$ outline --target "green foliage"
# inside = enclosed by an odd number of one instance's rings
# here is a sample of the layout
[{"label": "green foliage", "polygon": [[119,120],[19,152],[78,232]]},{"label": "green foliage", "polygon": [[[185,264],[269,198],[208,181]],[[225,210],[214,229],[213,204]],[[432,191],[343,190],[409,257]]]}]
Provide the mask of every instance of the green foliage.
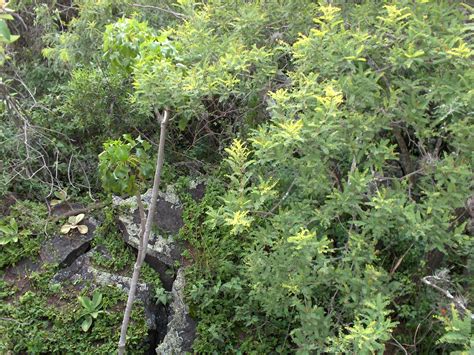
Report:
[{"label": "green foliage", "polygon": [[95,232],[95,236],[92,242],[94,246],[103,245],[111,255],[111,258],[104,257],[99,253],[94,253],[92,260],[95,265],[102,267],[113,272],[123,272],[124,270],[132,268],[135,257],[132,251],[126,245],[117,226],[114,211],[110,206],[103,209],[104,214],[104,218],[102,222]]},{"label": "green foliage", "polygon": [[13,20],[13,16],[10,14],[11,10],[7,8],[3,2],[0,5],[0,66],[4,65],[5,60],[9,58],[5,52],[5,46],[12,43],[16,41],[20,37],[17,35],[12,35],[8,26],[8,21]]},{"label": "green foliage", "polygon": [[[82,330],[81,323],[77,321],[77,314],[83,312],[83,307],[78,303],[75,294],[69,290],[51,292],[48,287],[51,274],[40,282],[35,289],[26,292],[14,302],[2,302],[0,306],[2,317],[0,321],[0,329],[2,333],[0,340],[0,351],[4,353],[11,351],[15,353],[25,352],[30,353],[82,353],[109,354],[115,351],[122,317],[121,312],[117,312],[117,307],[123,305],[126,300],[126,293],[113,287],[101,287],[95,291],[103,295],[102,306],[103,316],[95,318],[94,325],[86,333]],[[138,353],[145,351],[142,346],[143,340],[147,335],[147,327],[142,306],[138,305],[134,309],[133,316],[136,320],[130,325],[129,340],[130,351]]]},{"label": "green foliage", "polygon": [[140,274],[140,279],[145,283],[151,288],[153,297],[156,303],[160,303],[164,305],[167,305],[171,299],[171,293],[165,290],[161,281],[156,271],[151,268],[148,264],[144,263]]},{"label": "green foliage", "polygon": [[1,241],[9,241],[0,245],[1,250],[0,257],[0,268],[14,264],[23,258],[36,255],[39,251],[42,241],[46,238],[46,234],[50,231],[51,227],[46,225],[47,210],[43,204],[27,201],[23,202],[18,202],[12,206],[8,217],[1,222],[2,227]]},{"label": "green foliage", "polygon": [[[181,166],[210,174],[206,195],[200,204],[185,196],[184,225],[179,237],[188,241],[187,295],[192,314],[199,322],[195,353],[291,353],[382,353],[390,346],[416,343],[416,351],[425,354],[468,348],[468,323],[455,313],[443,325],[431,317],[439,300],[419,280],[439,267],[448,267],[461,294],[473,287],[464,266],[472,264],[473,241],[465,233],[465,201],[472,192],[473,150],[472,128],[473,91],[471,6],[458,1],[315,2],[311,1],[159,1],[76,1],[71,9],[55,2],[37,4],[28,0],[17,0],[14,7],[27,26],[8,19],[9,27],[21,30],[21,39],[10,46],[12,59],[6,62],[5,98],[0,105],[1,196],[9,191],[36,197],[71,185],[70,193],[99,192],[99,179],[109,192],[132,195],[144,188],[152,167],[146,142],[120,136],[131,131],[153,141],[160,131],[153,115],[164,108],[171,109],[168,178],[171,182]],[[16,324],[7,329],[0,351],[71,352],[50,330],[64,337],[63,327],[79,328],[71,315],[47,308],[47,299],[26,293],[24,305],[6,312],[7,317],[33,323],[25,337]],[[46,220],[46,210],[26,214],[15,208],[4,220],[32,233],[2,246],[1,268],[37,253],[45,235],[38,220]],[[106,246],[113,258],[95,256],[93,262],[110,270],[123,271],[133,265],[133,253],[125,247],[113,220],[113,210],[109,210],[93,244]],[[99,318],[87,333],[75,329],[71,339],[88,338],[71,351],[95,353],[97,341],[101,352],[111,351],[110,335],[100,338],[101,324],[113,324],[108,315]],[[157,300],[165,304],[168,295],[152,272],[145,269],[143,278],[154,287]],[[216,170],[205,163],[219,158],[225,152],[225,162]],[[99,178],[95,171],[101,142],[108,140],[99,161]],[[104,291],[103,310],[115,298]],[[32,276],[32,283],[43,283],[44,274]],[[53,337],[57,347],[41,340],[46,335]],[[35,319],[49,319],[47,327]],[[29,318],[25,307],[35,310]]]},{"label": "green foliage", "polygon": [[382,295],[378,294],[373,299],[364,303],[361,314],[361,319],[357,318],[353,325],[346,328],[348,334],[343,334],[340,339],[337,339],[331,349],[343,352],[352,352],[360,354],[371,354],[383,352],[385,349],[384,343],[390,339],[389,335],[392,329],[396,324],[390,321],[388,315],[390,312],[385,309],[390,303],[383,300]]},{"label": "green foliage", "polygon": [[[155,33],[145,23],[141,23],[134,19],[124,19],[107,27],[104,39],[104,50],[114,68],[133,72],[136,103],[148,109],[179,108],[180,117],[179,126],[183,131],[189,120],[199,116],[205,109],[203,99],[216,97],[219,102],[224,102],[232,96],[242,95],[244,87],[249,88],[246,80],[257,81],[267,80],[276,70],[270,60],[272,55],[263,48],[248,48],[235,36],[213,36],[211,29],[202,28],[199,32],[186,24],[174,31],[170,30]],[[197,14],[195,21],[205,21],[204,14]],[[190,44],[198,40],[207,44],[200,47]]]},{"label": "green foliage", "polygon": [[84,332],[88,331],[92,325],[94,319],[97,319],[98,315],[104,312],[101,309],[102,298],[103,296],[100,292],[94,291],[92,299],[86,296],[79,296],[78,299],[79,303],[82,305],[83,309],[78,320],[82,320],[81,327]]},{"label": "green foliage", "polygon": [[451,317],[447,316],[438,316],[437,318],[443,322],[446,332],[438,341],[439,343],[457,345],[463,350],[459,351],[453,351],[449,353],[453,355],[457,354],[459,355],[470,354],[474,349],[474,336],[472,330],[472,318],[470,313],[466,314],[461,317],[453,304],[451,304]]},{"label": "green foliage", "polygon": [[[140,22],[135,19],[128,19],[124,18],[114,23],[106,26],[104,34],[104,43],[103,48],[107,59],[110,63],[113,69],[118,70],[122,70],[129,73],[138,56],[140,55],[140,50],[142,46],[146,46],[152,43],[159,47],[166,38],[163,38],[161,42],[145,22]],[[156,52],[161,54],[163,51],[160,49]]]},{"label": "green foliage", "polygon": [[[370,353],[383,351],[397,323],[406,325],[400,343],[411,338],[417,327],[442,331],[426,319],[432,310],[428,296],[419,287],[420,279],[427,271],[424,264],[429,252],[439,249],[444,255],[443,263],[458,262],[472,253],[473,242],[464,233],[465,225],[456,223],[455,209],[463,207],[472,186],[472,147],[459,122],[468,124],[472,103],[472,92],[468,85],[473,72],[468,56],[472,53],[466,37],[466,17],[458,4],[401,2],[387,3],[380,17],[378,5],[370,2],[341,7],[322,5],[317,8],[314,28],[286,47],[294,65],[287,73],[290,84],[269,94],[270,121],[251,133],[247,145],[236,139],[227,152],[225,193],[208,207],[206,225],[210,230],[200,234],[206,241],[197,243],[207,256],[214,252],[223,259],[215,265],[201,265],[189,292],[199,315],[205,322],[195,346],[196,351],[279,349],[277,351]],[[422,351],[433,352],[437,345],[427,342]],[[229,330],[225,331],[221,318],[231,317]]]},{"label": "green foliage", "polygon": [[[5,245],[11,243],[16,243],[18,240],[19,236],[18,225],[15,219],[11,218],[9,222],[0,226],[0,232],[2,233],[0,236],[0,245]],[[25,233],[28,234],[28,232]]]},{"label": "green foliage", "polygon": [[50,201],[51,206],[55,206],[59,204],[63,203],[69,200],[69,196],[70,197],[67,192],[67,189],[63,190],[56,191],[54,192],[54,196],[57,198]]},{"label": "green foliage", "polygon": [[104,150],[99,156],[99,171],[103,187],[107,191],[121,195],[124,194],[132,195],[141,189],[140,184],[153,175],[153,166],[148,152],[151,147],[150,143],[139,138],[133,140],[130,135],[124,135],[122,140],[115,140],[104,143]]},{"label": "green foliage", "polygon": [[[123,291],[115,287],[107,286],[96,288],[93,293],[87,285],[80,292],[74,282],[52,283],[52,277],[59,271],[56,265],[44,265],[34,272],[27,272],[16,277],[2,271],[25,257],[35,262],[42,243],[48,236],[44,234],[57,233],[57,226],[51,223],[47,226],[47,211],[44,203],[18,202],[10,208],[9,218],[13,218],[17,221],[19,230],[27,229],[32,232],[14,243],[1,246],[0,271],[0,312],[2,316],[0,320],[0,353],[86,353],[109,354],[115,351],[122,318],[121,310],[124,306],[127,296]],[[117,231],[113,214],[106,214],[104,223],[97,229],[93,244],[105,246],[114,257],[111,261],[112,265],[98,265],[114,272],[113,267],[128,272],[133,266],[133,252],[127,248]],[[134,306],[133,313],[134,320],[130,326],[129,336],[130,352],[137,353],[144,353],[144,341],[148,334],[143,305],[139,303]]]}]

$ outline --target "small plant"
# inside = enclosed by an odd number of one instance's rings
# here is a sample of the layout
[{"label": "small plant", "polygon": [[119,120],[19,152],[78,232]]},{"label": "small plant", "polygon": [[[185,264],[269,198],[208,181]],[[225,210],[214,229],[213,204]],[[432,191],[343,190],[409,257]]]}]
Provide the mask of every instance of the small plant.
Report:
[{"label": "small plant", "polygon": [[124,134],[122,140],[112,140],[104,143],[104,150],[99,156],[99,170],[103,186],[108,191],[118,194],[128,194],[132,195],[137,194],[147,178],[153,176],[153,166],[148,153],[151,147],[150,143],[143,140],[139,137],[134,140],[129,134]]},{"label": "small plant", "polygon": [[67,189],[63,189],[65,190],[62,190],[54,192],[54,196],[58,199],[53,199],[50,204],[52,205],[50,206],[55,206],[62,203],[67,201],[69,198],[67,191]]},{"label": "small plant", "polygon": [[30,232],[26,230],[19,232],[18,227],[18,225],[15,219],[16,218],[11,218],[8,224],[0,224],[0,245],[5,245],[11,243],[16,243],[18,240],[20,235],[26,236],[30,234]]},{"label": "small plant", "polygon": [[155,294],[156,304],[162,303],[160,304],[166,305],[171,301],[172,297],[170,293],[166,291],[163,287],[159,287],[155,288]]},{"label": "small plant", "polygon": [[68,223],[64,224],[61,228],[60,232],[63,234],[68,234],[71,230],[76,229],[82,234],[86,234],[88,232],[88,228],[87,225],[82,224],[78,224],[84,219],[85,215],[86,214],[80,214],[78,215],[69,217],[68,219]]},{"label": "small plant", "polygon": [[92,300],[86,296],[79,296],[78,300],[83,307],[83,309],[79,320],[82,320],[81,327],[84,332],[87,332],[90,328],[92,324],[94,319],[97,319],[98,315],[104,312],[101,310],[102,304],[101,306],[102,300],[102,294],[96,291],[93,294]]}]

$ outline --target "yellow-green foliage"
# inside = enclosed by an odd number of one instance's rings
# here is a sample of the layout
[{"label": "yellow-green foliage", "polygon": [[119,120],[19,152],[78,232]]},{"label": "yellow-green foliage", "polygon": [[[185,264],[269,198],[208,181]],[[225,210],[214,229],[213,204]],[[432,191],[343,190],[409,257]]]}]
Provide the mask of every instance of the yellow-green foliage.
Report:
[{"label": "yellow-green foliage", "polygon": [[[194,261],[187,274],[187,297],[192,315],[198,320],[198,336],[193,349],[199,353],[380,353],[402,347],[408,352],[430,353],[466,350],[468,322],[453,313],[445,325],[433,316],[447,300],[419,280],[441,266],[451,269],[453,289],[467,297],[473,283],[465,265],[472,265],[473,243],[465,230],[467,215],[463,205],[472,192],[473,130],[472,8],[461,1],[403,0],[365,1],[311,1],[301,0],[235,1],[225,0],[104,1],[78,0],[70,13],[54,2],[31,8],[31,0],[19,0],[19,13],[42,28],[46,61],[26,59],[9,74],[12,86],[21,95],[11,95],[3,117],[14,118],[0,123],[1,151],[5,159],[2,181],[9,183],[0,192],[40,190],[26,174],[39,168],[40,158],[29,164],[32,150],[13,143],[24,137],[24,116],[31,120],[30,144],[45,156],[45,166],[35,176],[57,187],[73,184],[77,190],[97,191],[96,163],[101,143],[110,138],[100,164],[104,183],[117,193],[133,193],[139,187],[131,177],[138,174],[143,185],[152,168],[148,156],[137,162],[134,143],[116,141],[127,132],[155,143],[159,128],[154,114],[168,107],[172,113],[166,154],[171,165],[210,174],[206,194],[201,204],[187,200],[181,236],[193,246],[184,253]],[[117,270],[131,263],[130,256],[120,254],[121,246],[109,241],[115,260],[100,260]],[[7,245],[8,260],[15,259],[13,244],[23,245],[20,239]],[[224,160],[215,173],[209,163]],[[24,58],[35,57],[23,47]],[[166,294],[157,290],[157,297],[164,300]],[[24,176],[23,185],[14,184]],[[17,81],[26,72],[24,83]]]},{"label": "yellow-green foliage", "polygon": [[[190,291],[209,327],[215,321],[214,328],[200,330],[206,336],[197,341],[198,349],[221,349],[235,347],[244,351],[274,349],[278,351],[364,353],[382,352],[390,340],[397,323],[403,323],[406,333],[398,336],[402,343],[418,325],[429,330],[431,321],[423,321],[432,312],[437,296],[420,285],[420,277],[430,272],[425,263],[429,252],[437,249],[445,254],[444,263],[450,265],[472,253],[472,243],[456,220],[455,209],[462,208],[469,195],[472,181],[472,139],[467,137],[466,126],[472,131],[472,50],[467,38],[466,10],[461,4],[397,1],[380,5],[372,2],[347,6],[321,5],[314,14],[314,26],[288,47],[294,68],[287,72],[290,84],[269,94],[270,122],[261,126],[251,134],[247,144],[237,139],[227,151],[228,183],[222,202],[208,209],[208,226],[218,230],[221,239],[234,238],[240,242],[225,260],[233,265],[232,274],[216,272],[213,293],[195,286]],[[218,308],[213,303],[196,301],[198,296],[206,298],[221,297],[234,298],[232,319],[236,334],[218,338],[218,317],[206,317]],[[272,180],[271,188],[264,190],[262,203],[260,183]],[[434,345],[426,344],[426,352],[434,351]]]}]

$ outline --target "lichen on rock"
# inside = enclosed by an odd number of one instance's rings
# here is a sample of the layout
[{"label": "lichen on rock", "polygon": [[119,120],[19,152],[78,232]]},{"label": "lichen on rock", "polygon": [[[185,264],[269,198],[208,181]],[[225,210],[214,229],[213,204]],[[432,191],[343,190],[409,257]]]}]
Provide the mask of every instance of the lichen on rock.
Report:
[{"label": "lichen on rock", "polygon": [[184,289],[185,285],[184,268],[179,268],[175,281],[172,288],[172,302],[170,306],[170,314],[168,320],[167,332],[162,342],[156,349],[156,354],[181,354],[190,351],[193,343],[196,331],[196,326],[195,321],[189,316],[189,309],[184,300]]}]

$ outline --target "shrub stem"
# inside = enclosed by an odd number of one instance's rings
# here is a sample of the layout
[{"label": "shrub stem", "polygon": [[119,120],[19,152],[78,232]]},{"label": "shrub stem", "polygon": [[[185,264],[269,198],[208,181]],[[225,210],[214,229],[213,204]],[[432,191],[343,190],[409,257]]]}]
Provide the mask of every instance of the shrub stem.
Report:
[{"label": "shrub stem", "polygon": [[[134,302],[137,284],[141,268],[147,252],[148,242],[152,227],[153,217],[154,216],[161,178],[161,173],[164,160],[164,151],[167,125],[169,116],[169,110],[166,109],[162,118],[157,115],[160,119],[161,123],[161,128],[159,145],[151,199],[145,224],[141,220],[141,226],[145,225],[144,232],[140,232],[141,236],[139,243],[138,253],[130,285],[130,288],[121,328],[120,339],[118,345],[118,354],[125,354],[126,336],[131,314],[133,302]],[[137,202],[141,203],[141,196],[137,198]],[[143,211],[139,211],[142,219],[144,215]]]}]

